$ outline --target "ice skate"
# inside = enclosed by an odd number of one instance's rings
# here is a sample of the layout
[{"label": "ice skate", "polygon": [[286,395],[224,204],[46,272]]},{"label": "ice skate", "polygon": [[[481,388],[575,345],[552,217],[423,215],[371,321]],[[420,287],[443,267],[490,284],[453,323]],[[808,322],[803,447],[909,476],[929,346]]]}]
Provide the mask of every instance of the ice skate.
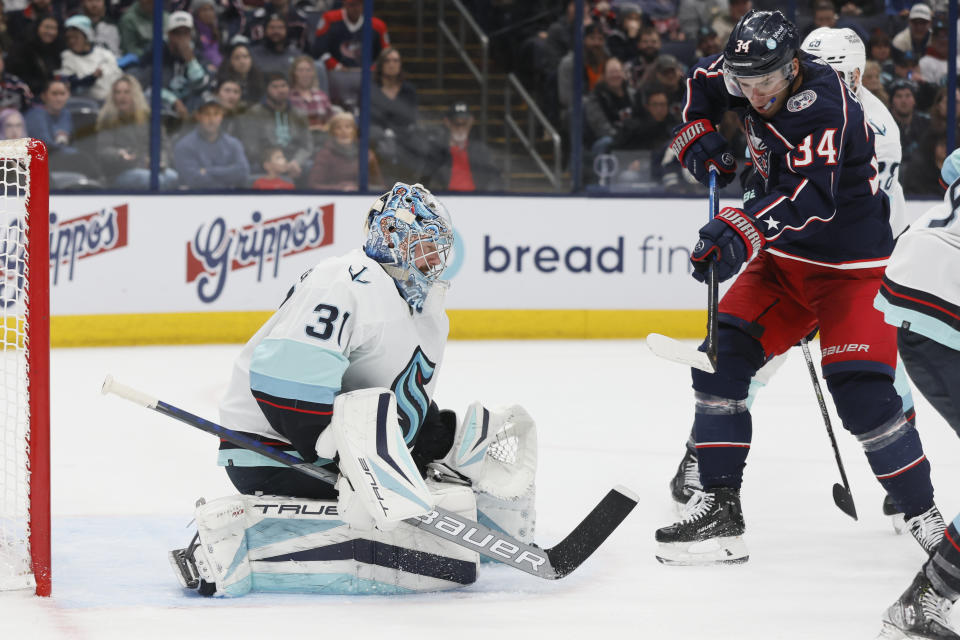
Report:
[{"label": "ice skate", "polygon": [[900,536],[907,531],[904,514],[894,505],[892,498],[888,495],[884,499],[882,508],[884,515],[889,516],[895,533]]},{"label": "ice skate", "polygon": [[906,525],[912,535],[928,554],[932,555],[943,539],[946,525],[937,507],[934,505],[922,514],[906,520]]},{"label": "ice skate", "polygon": [[893,605],[888,608],[883,617],[883,626],[876,640],[900,640],[909,639],[942,640],[960,639],[960,635],[951,629],[948,621],[953,603],[938,594],[922,571],[916,575],[910,586]]},{"label": "ice skate", "polygon": [[670,483],[671,496],[680,511],[682,506],[687,504],[695,491],[701,491],[702,487],[699,477],[699,467],[696,453],[686,448],[685,453]]},{"label": "ice skate", "polygon": [[656,539],[659,544],[656,558],[664,564],[693,565],[740,563],[748,561],[748,552],[742,537],[745,530],[738,489],[722,487],[703,491],[696,491],[683,510],[683,517],[678,523],[656,530]]},{"label": "ice skate", "polygon": [[216,586],[205,581],[200,577],[195,558],[195,552],[199,545],[199,535],[195,534],[187,548],[173,550],[169,552],[168,559],[181,586],[187,589],[196,590],[202,595],[212,595],[215,591]]}]

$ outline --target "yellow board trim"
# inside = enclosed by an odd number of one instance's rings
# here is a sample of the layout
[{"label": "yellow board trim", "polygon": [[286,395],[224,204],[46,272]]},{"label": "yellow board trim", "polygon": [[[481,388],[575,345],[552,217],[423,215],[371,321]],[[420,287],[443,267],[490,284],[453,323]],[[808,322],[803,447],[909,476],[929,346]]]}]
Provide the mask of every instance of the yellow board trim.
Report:
[{"label": "yellow board trim", "polygon": [[[706,311],[672,310],[449,310],[451,339],[473,340],[498,339],[618,339],[641,338],[652,332],[662,333],[677,338],[702,338],[706,333]],[[243,343],[271,316],[271,311],[250,312],[215,312],[55,316],[51,318],[51,344],[55,347],[76,347],[167,344]]]}]

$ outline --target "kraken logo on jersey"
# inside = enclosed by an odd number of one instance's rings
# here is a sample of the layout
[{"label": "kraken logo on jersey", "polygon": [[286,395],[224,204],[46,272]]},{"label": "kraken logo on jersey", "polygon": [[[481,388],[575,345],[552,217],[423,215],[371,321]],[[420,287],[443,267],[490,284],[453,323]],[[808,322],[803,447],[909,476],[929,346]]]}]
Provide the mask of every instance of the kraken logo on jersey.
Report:
[{"label": "kraken logo on jersey", "polygon": [[411,358],[403,371],[395,379],[391,388],[396,396],[399,421],[405,437],[405,441],[409,446],[413,441],[426,415],[430,400],[424,387],[432,380],[436,366],[423,352],[421,348],[417,345]]}]

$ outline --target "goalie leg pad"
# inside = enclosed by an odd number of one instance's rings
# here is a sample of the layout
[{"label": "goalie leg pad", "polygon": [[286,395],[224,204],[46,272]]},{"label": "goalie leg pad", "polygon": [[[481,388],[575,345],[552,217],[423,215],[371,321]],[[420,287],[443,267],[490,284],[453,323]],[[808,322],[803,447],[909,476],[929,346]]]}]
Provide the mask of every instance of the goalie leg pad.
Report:
[{"label": "goalie leg pad", "polygon": [[[336,502],[283,497],[238,495],[219,499],[198,507],[196,514],[200,544],[194,552],[196,570],[202,584],[215,585],[215,596],[236,597],[251,592],[272,592],[346,594],[393,594],[450,590],[474,582],[479,558],[477,553],[412,527],[402,526],[388,532],[353,529],[339,518]],[[435,485],[431,484],[437,505],[470,519],[477,518],[475,498],[470,487],[454,485]]]},{"label": "goalie leg pad", "polygon": [[[431,495],[409,452],[397,419],[396,398],[388,389],[371,388],[338,395],[335,401],[331,426],[339,456],[339,467],[342,475],[349,481],[351,492],[349,504],[342,514],[349,521],[359,526],[360,520],[351,515],[350,510],[365,510],[378,529],[390,529],[402,520],[429,512],[433,506]],[[337,484],[344,495],[343,485]]]}]

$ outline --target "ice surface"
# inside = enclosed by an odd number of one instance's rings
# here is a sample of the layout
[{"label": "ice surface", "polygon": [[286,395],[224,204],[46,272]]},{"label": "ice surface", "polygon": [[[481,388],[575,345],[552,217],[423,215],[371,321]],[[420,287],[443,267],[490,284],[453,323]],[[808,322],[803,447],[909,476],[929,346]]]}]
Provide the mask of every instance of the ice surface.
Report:
[{"label": "ice surface", "polygon": [[[754,404],[754,442],[742,491],[751,560],[743,566],[707,568],[667,567],[655,562],[653,530],[675,519],[666,484],[681,456],[692,416],[689,370],[653,357],[641,341],[450,342],[438,384],[437,403],[461,411],[475,398],[490,406],[520,402],[537,421],[540,441],[537,539],[551,546],[580,520],[611,486],[622,483],[641,495],[641,504],[607,543],[572,576],[550,583],[501,566],[484,565],[476,585],[458,592],[400,597],[332,597],[259,594],[234,600],[200,598],[181,591],[166,561],[166,551],[187,544],[193,501],[232,493],[222,469],[215,466],[215,438],[98,390],[105,374],[197,414],[217,419],[216,404],[240,345],[55,350],[52,355],[53,439],[53,598],[43,600],[23,592],[0,593],[1,639],[272,638],[422,638],[426,637],[543,638],[839,639],[874,638],[883,609],[905,589],[925,558],[913,538],[897,536],[881,512],[882,492],[855,440],[834,423],[861,520],[854,522],[834,507],[830,489],[839,476],[800,352],[794,354]],[[960,507],[960,440],[919,396],[919,427],[932,465],[939,506],[949,520]]]}]

